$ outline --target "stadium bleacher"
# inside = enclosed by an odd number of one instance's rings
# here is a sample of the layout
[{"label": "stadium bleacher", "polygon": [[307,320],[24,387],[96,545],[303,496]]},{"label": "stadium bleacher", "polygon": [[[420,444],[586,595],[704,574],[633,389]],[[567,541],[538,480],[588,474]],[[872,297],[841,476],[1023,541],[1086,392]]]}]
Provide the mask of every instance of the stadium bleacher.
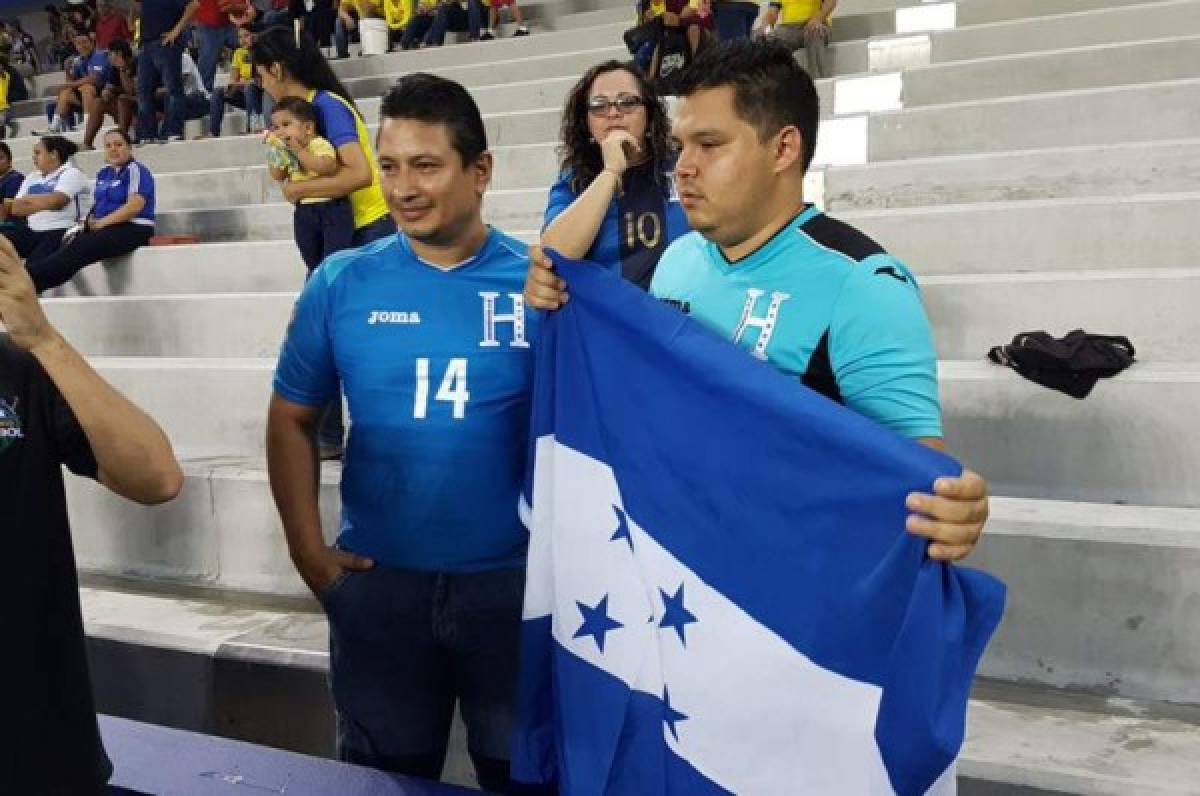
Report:
[{"label": "stadium bleacher", "polygon": [[[825,116],[811,198],[880,241],[918,274],[937,337],[948,448],[993,484],[993,519],[971,564],[994,572],[1010,585],[1007,615],[982,665],[959,771],[964,793],[1184,793],[1200,782],[1200,640],[1195,620],[1200,568],[1200,428],[1191,412],[1200,399],[1200,223],[1200,0],[959,0],[841,0],[830,53],[835,76],[819,83]],[[293,569],[266,483],[263,442],[270,373],[304,270],[291,238],[291,211],[266,173],[257,138],[233,136],[136,150],[158,178],[159,232],[198,234],[201,244],[143,249],[130,258],[87,269],[45,304],[51,319],[106,377],[164,425],[184,462],[188,485],[176,503],[151,509],[127,505],[82,480],[70,482],[70,507],[101,711],[314,753],[331,750],[332,724],[322,678],[327,659],[323,617]],[[464,82],[481,105],[498,166],[484,216],[521,239],[535,241],[552,179],[561,104],[579,72],[596,61],[619,56],[629,12],[626,0],[521,3],[534,25],[533,37],[336,62],[372,126],[382,91],[397,74],[426,69]],[[1022,331],[1043,328],[1059,334],[1079,328],[1132,337],[1142,361],[1080,402],[1033,385],[985,360],[986,350]],[[328,534],[336,531],[338,469],[323,471],[322,509]],[[460,732],[446,773],[451,782],[472,782]],[[33,101],[17,106],[22,137],[45,122]],[[17,168],[28,169],[29,137],[11,141]],[[91,175],[101,166],[98,152],[75,159]],[[244,130],[244,114],[229,113],[227,132]]]}]

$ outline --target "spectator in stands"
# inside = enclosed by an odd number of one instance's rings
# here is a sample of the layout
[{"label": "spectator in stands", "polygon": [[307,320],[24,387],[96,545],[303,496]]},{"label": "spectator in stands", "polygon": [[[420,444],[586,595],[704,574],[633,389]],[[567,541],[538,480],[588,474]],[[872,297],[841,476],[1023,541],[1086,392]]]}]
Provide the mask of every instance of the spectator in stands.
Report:
[{"label": "spectator in stands", "polygon": [[92,210],[84,220],[82,229],[57,251],[44,258],[29,258],[26,266],[39,293],[65,283],[86,266],[106,259],[124,256],[145,245],[154,234],[155,216],[155,182],[150,170],[133,159],[132,142],[127,132],[113,128],[104,135],[105,167],[98,173],[94,190],[95,202]]},{"label": "spectator in stands", "polygon": [[84,33],[93,34],[95,30],[96,11],[92,6],[83,0],[68,0],[68,6],[65,10],[65,24],[77,33]]},{"label": "spectator in stands", "polygon": [[416,0],[416,6],[405,27],[401,42],[402,49],[411,50],[419,47],[431,29],[438,10],[439,0]]},{"label": "spectator in stands", "polygon": [[15,198],[0,203],[0,221],[25,218],[28,226],[5,228],[4,233],[22,257],[35,260],[43,258],[58,250],[65,233],[82,219],[80,195],[87,192],[88,178],[69,161],[78,150],[74,143],[60,136],[47,136],[34,143],[32,157],[34,169],[24,180]]},{"label": "spectator in stands", "polygon": [[277,101],[288,96],[299,97],[312,103],[316,111],[318,133],[332,143],[338,152],[339,168],[336,175],[284,185],[284,196],[291,203],[314,197],[334,198],[348,197],[354,210],[355,225],[354,246],[360,246],[395,232],[395,224],[389,216],[380,185],[371,139],[366,124],[350,96],[312,41],[301,36],[299,47],[291,30],[274,28],[256,37],[251,50],[253,63],[263,89]]},{"label": "spectator in stands", "polygon": [[590,69],[575,86],[566,101],[561,128],[561,174],[550,191],[541,243],[573,259],[588,259],[643,287],[648,288],[659,258],[668,244],[689,230],[683,210],[671,193],[670,174],[673,167],[668,142],[670,122],[662,99],[633,65],[609,60]]},{"label": "spectator in stands", "polygon": [[[509,753],[513,726],[527,537],[516,510],[524,475],[536,315],[525,315],[519,293],[526,261],[526,246],[483,223],[482,202],[494,168],[478,107],[463,86],[426,73],[402,77],[383,99],[378,144],[390,209],[403,232],[386,241],[333,256],[309,281],[298,301],[278,365],[268,418],[267,456],[270,481],[297,570],[325,609],[330,629],[332,693],[337,710],[339,759],[433,780],[441,776],[456,701],[467,726],[467,746],[483,791],[509,793]],[[320,523],[313,432],[321,406],[334,395],[339,378],[345,382],[356,418],[343,475],[343,530],[335,547],[326,546]],[[371,325],[354,307],[385,308],[390,329]]]},{"label": "spectator in stands", "polygon": [[25,176],[13,167],[11,148],[5,143],[0,141],[0,201],[15,199]]},{"label": "spectator in stands", "polygon": [[212,90],[209,112],[209,134],[214,137],[220,137],[226,103],[247,111],[247,132],[254,133],[262,131],[265,127],[262,104],[262,91],[255,80],[250,59],[250,49],[253,45],[254,35],[247,27],[238,28],[238,47],[232,55],[230,70],[230,81],[226,86]]},{"label": "spectator in stands", "polygon": [[61,68],[67,59],[75,55],[75,48],[72,42],[73,32],[67,26],[59,9],[53,5],[46,5],[45,10],[47,14],[47,24],[51,34],[51,42],[49,48],[50,60]]},{"label": "spectator in stands", "polygon": [[199,47],[198,64],[200,73],[205,89],[211,93],[213,89],[218,65],[222,51],[227,47],[233,50],[237,45],[236,32],[229,13],[234,7],[238,11],[244,11],[247,7],[245,0],[198,0],[199,5],[194,19],[194,34]]},{"label": "spectator in stands", "polygon": [[443,46],[447,31],[467,32],[469,41],[474,42],[480,40],[482,13],[482,0],[441,0],[432,26],[425,42],[430,46]]},{"label": "spectator in stands", "polygon": [[[332,144],[316,132],[316,113],[311,103],[297,97],[284,97],[275,106],[272,118],[272,130],[267,139],[269,150],[268,164],[271,176],[278,182],[300,182],[319,177],[332,177],[338,170],[337,153]],[[352,208],[346,198],[313,197],[301,200],[296,204],[294,214],[294,236],[309,275],[330,255],[352,246],[354,225]]]},{"label": "spectator in stands", "polygon": [[[349,199],[354,219],[353,246],[361,246],[395,232],[395,223],[389,215],[380,184],[379,174],[367,126],[350,97],[310,37],[302,36],[298,40],[292,31],[274,27],[258,36],[252,48],[252,59],[263,89],[277,101],[289,96],[309,100],[316,112],[318,133],[337,149],[339,168],[333,176],[285,183],[282,189],[284,198],[293,205],[307,198]],[[331,401],[319,432],[320,455],[325,459],[340,458],[342,448],[341,401]]]},{"label": "spectator in stands", "polygon": [[166,88],[165,116],[161,136],[162,140],[182,140],[186,101],[182,77],[184,37],[198,8],[198,0],[157,0],[144,4],[140,12],[140,32],[142,43],[137,69],[138,114],[137,125],[137,137],[143,144],[161,137],[155,118],[156,114],[155,92],[160,84]]},{"label": "spectator in stands", "polygon": [[128,133],[132,125],[137,110],[136,87],[136,60],[129,42],[119,39],[111,41],[108,51],[109,64],[104,87],[87,110],[86,130],[83,141],[83,150],[94,150],[94,140],[104,122],[106,116],[111,116],[121,131]]},{"label": "spectator in stands", "polygon": [[100,0],[97,5],[98,13],[95,30],[96,47],[101,50],[108,51],[113,41],[123,41],[127,42],[132,39],[132,31],[127,17],[113,0]]},{"label": "spectator in stands", "polygon": [[338,8],[337,20],[335,24],[335,42],[337,58],[347,58],[349,54],[349,46],[352,33],[358,30],[358,20],[367,18],[376,19],[385,19],[383,0],[340,0]]},{"label": "spectator in stands", "polygon": [[19,20],[14,20],[9,23],[9,31],[13,46],[10,62],[17,72],[25,78],[30,79],[40,71],[40,61],[35,41],[32,35],[24,31]]},{"label": "spectator in stands", "polygon": [[63,465],[77,475],[95,480],[117,495],[146,505],[166,502],[178,495],[184,479],[165,433],[152,420],[102,379],[48,322],[19,257],[8,242],[0,238],[0,318],[8,333],[0,338],[0,494],[8,552],[22,563],[5,574],[5,593],[25,597],[9,607],[4,626],[7,638],[1,701],[5,707],[5,720],[22,729],[7,745],[4,767],[4,792],[10,794],[103,794],[112,771],[97,726],[62,472]]},{"label": "spectator in stands", "polygon": [[[803,199],[803,180],[816,148],[820,102],[813,82],[781,43],[741,41],[723,43],[702,53],[682,86],[682,101],[673,121],[672,137],[677,149],[676,180],[690,224],[696,231],[677,240],[662,257],[650,293],[689,313],[695,320],[807,386],[898,433],[937,450],[944,449],[936,361],[931,332],[914,279],[905,267],[856,229],[828,217]],[[986,482],[968,470],[959,478],[938,478],[931,495],[913,494],[906,500],[908,532],[930,539],[929,557],[952,562],[971,553],[989,516]],[[561,306],[568,289],[539,252],[532,252],[526,299],[533,308],[552,310]]]},{"label": "spectator in stands", "polygon": [[68,74],[69,81],[58,89],[56,105],[48,132],[52,134],[70,131],[74,126],[72,121],[77,111],[81,112],[92,104],[106,81],[109,65],[107,53],[96,48],[92,37],[87,34],[77,34],[74,39],[74,45],[80,58]]},{"label": "spectator in stands", "polygon": [[751,0],[712,0],[713,14],[717,38],[721,41],[733,40],[750,37],[757,19],[760,13],[760,7],[758,3]]},{"label": "spectator in stands", "polygon": [[0,53],[0,139],[17,135],[17,126],[12,117],[9,95],[9,90],[12,83],[12,78],[7,59],[4,55]]},{"label": "spectator in stands", "polygon": [[771,0],[764,18],[764,30],[770,36],[778,40],[794,51],[804,48],[807,71],[814,80],[828,76],[827,53],[831,30],[831,17],[837,5],[837,0]]},{"label": "spectator in stands", "polygon": [[529,35],[529,28],[524,24],[522,12],[516,0],[491,0],[487,3],[489,10],[489,18],[488,27],[484,28],[479,38],[484,41],[489,41],[495,38],[494,31],[498,30],[499,22],[499,11],[506,7],[511,9],[512,20],[517,25],[512,36],[516,37]]},{"label": "spectator in stands", "polygon": [[661,31],[652,55],[647,73],[652,83],[661,94],[674,95],[678,84],[702,45],[710,41],[712,37],[705,25],[711,28],[712,19],[706,0],[702,0],[707,8],[702,12],[687,4],[686,0],[665,0]]}]

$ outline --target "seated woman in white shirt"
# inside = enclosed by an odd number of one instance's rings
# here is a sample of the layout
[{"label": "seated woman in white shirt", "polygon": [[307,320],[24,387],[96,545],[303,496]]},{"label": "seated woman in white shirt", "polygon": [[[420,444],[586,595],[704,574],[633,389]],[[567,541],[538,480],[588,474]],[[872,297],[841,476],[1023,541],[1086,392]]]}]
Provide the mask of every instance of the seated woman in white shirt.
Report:
[{"label": "seated woman in white shirt", "polygon": [[10,240],[20,256],[29,260],[43,259],[58,250],[65,232],[81,220],[80,195],[87,192],[88,178],[69,161],[78,150],[78,145],[56,134],[39,139],[33,146],[33,170],[27,175],[14,199],[5,199],[0,207],[0,221],[25,218],[27,226],[6,225],[3,234]]}]

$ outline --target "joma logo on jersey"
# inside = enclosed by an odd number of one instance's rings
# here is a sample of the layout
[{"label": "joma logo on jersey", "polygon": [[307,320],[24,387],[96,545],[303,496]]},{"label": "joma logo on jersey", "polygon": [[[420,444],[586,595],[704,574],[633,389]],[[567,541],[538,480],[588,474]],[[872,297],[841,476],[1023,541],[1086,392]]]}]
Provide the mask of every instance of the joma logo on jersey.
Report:
[{"label": "joma logo on jersey", "polygon": [[16,398],[10,403],[0,399],[0,452],[6,450],[14,441],[24,439],[20,419],[16,412]]},{"label": "joma logo on jersey", "polygon": [[380,311],[376,310],[371,312],[367,320],[368,325],[384,324],[401,325],[419,325],[421,321],[419,312],[414,311],[410,312],[398,311]]}]

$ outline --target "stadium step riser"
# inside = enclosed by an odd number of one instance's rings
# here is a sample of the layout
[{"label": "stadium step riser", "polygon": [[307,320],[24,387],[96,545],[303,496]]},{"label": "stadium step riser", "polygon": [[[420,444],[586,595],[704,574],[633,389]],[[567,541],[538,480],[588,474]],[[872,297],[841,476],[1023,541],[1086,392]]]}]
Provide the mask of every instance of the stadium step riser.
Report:
[{"label": "stadium step riser", "polygon": [[[1186,528],[1165,534],[1153,515],[1165,510],[1117,507],[1128,518],[1126,527],[1097,527],[1096,517],[1078,516],[1068,524],[1012,520],[1000,508],[991,525],[989,537],[971,563],[1001,577],[1009,587],[1005,618],[982,663],[980,675],[1009,681],[1034,682],[1059,688],[1080,689],[1107,695],[1190,704],[1200,703],[1200,637],[1195,632],[1195,585],[1200,579],[1200,512],[1187,512]],[[1092,511],[1107,511],[1109,507],[1097,506]]]},{"label": "stadium step riser", "polygon": [[831,213],[1015,200],[1128,196],[1150,191],[1160,193],[1200,191],[1200,137],[1188,140],[1095,147],[1066,148],[867,164],[862,166],[830,167],[823,177],[823,205]]},{"label": "stadium step riser", "polygon": [[[1061,334],[1075,328],[1123,334],[1134,340],[1141,360],[1156,362],[1200,362],[1200,269],[1177,272],[1142,272],[1039,274],[1028,277],[963,278],[931,277],[923,283],[924,301],[931,320],[940,359],[981,359],[992,345],[1008,342],[1016,333],[1044,327]],[[50,320],[88,356],[275,357],[302,272],[298,267],[280,275],[279,292],[47,301]],[[1088,296],[1087,302],[1074,301],[1079,294]],[[212,318],[226,319],[222,324],[212,324]]]},{"label": "stadium step riser", "polygon": [[1187,475],[1200,471],[1200,432],[1195,421],[1195,407],[1200,399],[1200,372],[1194,364],[1143,363],[1114,379],[1100,382],[1088,399],[1078,400],[1020,378],[1010,370],[985,362],[942,362],[940,380],[947,448],[988,478],[994,494],[1022,497],[1180,507],[1200,506],[1200,481]]},{"label": "stadium step riser", "polygon": [[[1200,435],[1192,409],[1200,399],[1200,375],[1193,366],[1143,365],[1118,378],[1101,383],[1087,400],[1079,401],[1024,380],[1008,370],[983,361],[942,362],[941,389],[948,447],[975,469],[987,475],[997,495],[1171,506],[1200,506],[1200,484],[1178,474],[1200,471]],[[196,456],[262,455],[265,414],[274,360],[208,360],[96,359],[96,365],[106,377],[158,419],[176,445]]]},{"label": "stadium step riser", "polygon": [[1143,267],[1166,268],[1187,268],[1195,266],[1195,252],[1200,249],[1200,225],[1194,224],[1200,210],[1200,195],[1181,193],[1124,197],[1004,202],[840,213],[839,217],[858,227],[912,267],[918,275],[1029,272]]}]

